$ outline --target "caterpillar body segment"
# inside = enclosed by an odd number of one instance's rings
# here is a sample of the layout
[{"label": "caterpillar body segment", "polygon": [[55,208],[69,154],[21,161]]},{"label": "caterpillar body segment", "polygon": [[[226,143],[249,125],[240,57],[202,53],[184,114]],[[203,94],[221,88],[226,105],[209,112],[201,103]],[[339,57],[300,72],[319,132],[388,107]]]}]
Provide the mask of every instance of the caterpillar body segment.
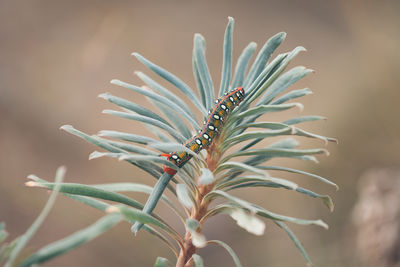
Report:
[{"label": "caterpillar body segment", "polygon": [[[213,139],[218,136],[225,122],[227,117],[232,110],[241,103],[245,96],[245,92],[242,87],[238,87],[226,93],[221,97],[215,101],[216,104],[214,108],[210,109],[208,119],[204,123],[202,130],[190,140],[184,144],[187,148],[191,150],[197,154],[203,149],[208,148],[212,143]],[[189,161],[193,156],[185,152],[174,152],[168,155],[168,160],[175,164],[176,166],[180,168]],[[167,167],[164,167],[164,171],[168,171],[171,172],[176,171],[171,169]]]}]

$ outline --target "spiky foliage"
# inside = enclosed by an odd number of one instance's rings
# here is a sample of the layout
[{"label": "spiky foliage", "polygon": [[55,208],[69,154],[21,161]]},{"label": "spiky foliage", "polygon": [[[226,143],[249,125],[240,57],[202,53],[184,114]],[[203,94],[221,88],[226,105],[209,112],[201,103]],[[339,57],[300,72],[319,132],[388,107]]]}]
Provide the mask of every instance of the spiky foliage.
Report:
[{"label": "spiky foliage", "polygon": [[[90,155],[91,159],[104,156],[111,157],[126,161],[145,171],[158,180],[155,187],[133,183],[120,183],[93,185],[62,183],[59,189],[64,195],[101,210],[111,212],[130,223],[143,223],[144,229],[164,242],[176,255],[176,266],[203,266],[202,259],[196,253],[197,249],[213,244],[221,246],[230,253],[236,266],[240,266],[239,259],[227,244],[218,240],[208,240],[202,234],[204,222],[219,214],[228,214],[242,227],[256,235],[263,235],[264,223],[261,219],[269,219],[286,232],[309,264],[310,260],[300,242],[285,222],[306,225],[313,224],[327,228],[326,224],[320,220],[301,219],[275,213],[235,196],[233,191],[240,188],[269,187],[288,190],[322,200],[332,211],[333,205],[329,196],[319,194],[299,186],[293,182],[283,178],[270,176],[268,171],[272,170],[281,173],[296,173],[310,176],[320,181],[338,187],[332,182],[317,175],[286,167],[270,165],[270,160],[279,157],[316,161],[315,155],[328,153],[325,149],[299,149],[297,139],[285,137],[264,147],[256,146],[261,141],[279,136],[297,136],[320,139],[326,142],[336,140],[305,131],[299,127],[300,123],[324,119],[319,116],[300,116],[281,122],[269,121],[266,114],[298,107],[302,110],[302,104],[291,101],[311,93],[308,88],[283,92],[313,70],[300,66],[284,72],[290,61],[299,53],[306,50],[300,46],[289,52],[278,55],[270,61],[273,53],[285,38],[285,33],[279,33],[269,39],[261,49],[248,70],[250,59],[256,50],[256,44],[252,42],[242,51],[233,72],[232,45],[233,19],[229,18],[224,39],[222,73],[219,88],[215,89],[205,57],[205,39],[199,34],[195,34],[192,63],[197,92],[176,76],[137,53],[132,54],[144,65],[170,84],[168,89],[142,72],[135,72],[145,85],[140,87],[113,79],[111,83],[145,96],[158,112],[110,94],[103,94],[99,96],[123,109],[119,110],[105,110],[104,113],[143,123],[155,136],[151,137],[136,134],[105,130],[95,135],[88,135],[68,125],[61,128],[101,148],[106,152],[95,151]],[[229,116],[218,138],[213,140],[212,146],[195,157],[173,177],[164,173],[161,166],[176,167],[158,154],[184,150],[182,144],[201,128],[196,113],[206,119],[208,109],[212,107],[215,98],[238,86],[244,86],[247,97]],[[107,215],[95,224],[68,237],[47,246],[28,258],[22,266],[42,262],[71,249],[102,233],[119,221],[114,216]],[[165,187],[177,197],[183,207],[176,207],[164,193],[161,198],[161,204],[169,207],[185,226],[186,232],[180,233],[154,212],[150,214],[141,211],[143,207],[141,203],[120,193],[130,191],[147,193],[163,191]],[[31,177],[37,186],[53,190],[55,185],[37,177]],[[155,266],[166,266],[169,260],[158,258]],[[176,95],[175,91],[181,91],[187,98],[183,99]],[[120,204],[113,206],[101,200],[113,201]],[[213,204],[216,199],[223,200],[217,205]],[[158,199],[152,199],[154,206]]]},{"label": "spiky foliage", "polygon": [[[55,200],[65,174],[65,167],[59,167],[56,173],[55,182],[53,185],[53,189],[51,194],[45,206],[40,214],[36,220],[32,224],[25,233],[15,239],[9,243],[2,243],[7,238],[8,234],[5,229],[5,223],[0,223],[0,245],[1,243],[0,249],[0,264],[5,260],[5,267],[10,267],[14,265],[18,257],[22,250],[34,235],[42,224],[49,213],[54,204]],[[25,184],[28,186],[38,186],[34,181],[30,181]]]}]

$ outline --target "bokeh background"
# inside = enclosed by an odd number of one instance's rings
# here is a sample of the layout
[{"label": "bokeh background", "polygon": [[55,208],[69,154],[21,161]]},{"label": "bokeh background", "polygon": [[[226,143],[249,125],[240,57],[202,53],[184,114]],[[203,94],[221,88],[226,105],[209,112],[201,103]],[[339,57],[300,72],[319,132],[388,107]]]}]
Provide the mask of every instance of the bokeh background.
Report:
[{"label": "bokeh background", "polygon": [[[24,187],[26,176],[32,173],[51,180],[58,166],[66,165],[68,169],[66,181],[85,183],[128,181],[154,184],[154,179],[128,164],[111,159],[88,160],[88,154],[96,148],[58,129],[62,124],[70,124],[88,133],[95,133],[103,128],[145,133],[141,125],[101,114],[101,109],[114,107],[96,96],[101,93],[108,92],[136,101],[144,101],[137,95],[108,83],[114,78],[141,85],[133,73],[136,69],[151,73],[130,55],[135,50],[178,76],[194,87],[191,65],[192,42],[194,33],[202,33],[207,41],[207,56],[214,81],[218,82],[221,66],[223,36],[228,16],[235,17],[234,44],[235,59],[250,41],[256,41],[260,48],[269,37],[281,31],[287,32],[287,39],[277,52],[285,52],[301,44],[309,51],[298,56],[290,66],[303,65],[316,71],[294,86],[298,88],[309,87],[315,93],[300,100],[306,105],[302,115],[316,114],[326,116],[329,120],[305,125],[306,129],[339,139],[339,145],[329,144],[330,157],[319,157],[321,163],[282,161],[285,165],[316,173],[331,179],[341,187],[339,191],[303,176],[285,175],[290,179],[317,192],[332,195],[336,205],[334,213],[330,213],[319,201],[282,190],[259,189],[239,194],[276,212],[307,218],[321,218],[330,225],[329,231],[311,226],[292,226],[317,266],[362,266],[356,247],[358,229],[353,225],[352,212],[359,195],[358,190],[360,177],[372,169],[393,169],[400,164],[399,109],[400,30],[400,1],[288,1],[89,1],[1,0],[0,5],[0,221],[6,221],[11,239],[24,232],[39,213],[48,197],[46,191]],[[96,240],[43,266],[152,266],[157,256],[174,258],[165,246],[144,232],[133,238],[127,224],[121,224]],[[270,222],[263,237],[252,236],[236,226],[230,218],[222,216],[206,224],[205,235],[209,238],[218,238],[230,244],[240,257],[244,266],[304,266],[305,262],[287,236]],[[60,196],[51,214],[27,248],[28,253],[88,225],[101,216],[100,212]],[[222,248],[210,247],[200,251],[207,266],[231,266],[232,262]],[[321,147],[323,143],[317,140],[305,140],[304,147]],[[279,120],[297,112],[280,114]],[[144,195],[137,195],[138,199],[144,201]]]}]

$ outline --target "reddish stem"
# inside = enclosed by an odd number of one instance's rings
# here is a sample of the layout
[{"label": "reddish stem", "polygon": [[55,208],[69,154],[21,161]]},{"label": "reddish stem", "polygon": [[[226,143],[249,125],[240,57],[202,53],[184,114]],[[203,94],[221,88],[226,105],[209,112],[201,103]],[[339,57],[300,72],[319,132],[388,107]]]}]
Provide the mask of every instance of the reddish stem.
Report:
[{"label": "reddish stem", "polygon": [[[191,214],[190,218],[194,219],[202,223],[198,233],[201,233],[204,221],[201,220],[207,212],[210,201],[204,201],[204,197],[211,191],[213,190],[215,184],[213,183],[208,185],[199,185],[199,193],[196,197],[197,207],[199,208],[193,208]],[[197,251],[197,247],[194,246],[192,242],[192,237],[189,231],[186,232],[184,239],[183,249],[181,249],[176,265],[176,267],[191,267],[192,263],[191,259],[193,254]],[[214,171],[219,160],[220,156],[220,152],[217,148],[217,140],[214,140],[213,144],[207,149],[207,155],[206,162],[210,170]]]}]

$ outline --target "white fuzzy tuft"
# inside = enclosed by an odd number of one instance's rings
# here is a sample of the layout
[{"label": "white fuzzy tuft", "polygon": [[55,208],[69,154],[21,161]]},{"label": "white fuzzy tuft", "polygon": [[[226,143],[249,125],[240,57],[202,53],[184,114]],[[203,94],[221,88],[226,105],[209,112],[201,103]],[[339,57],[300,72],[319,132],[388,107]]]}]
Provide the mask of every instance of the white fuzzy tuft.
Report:
[{"label": "white fuzzy tuft", "polygon": [[243,228],[247,231],[255,235],[256,235],[260,236],[264,234],[265,226],[264,222],[262,221],[258,218],[253,215],[247,213],[241,209],[235,209],[235,210],[231,212],[230,216],[236,221],[239,226]]},{"label": "white fuzzy tuft", "polygon": [[206,246],[207,242],[205,236],[197,232],[193,231],[192,233],[191,231],[192,238],[192,242],[194,246],[198,248],[202,248]]}]

